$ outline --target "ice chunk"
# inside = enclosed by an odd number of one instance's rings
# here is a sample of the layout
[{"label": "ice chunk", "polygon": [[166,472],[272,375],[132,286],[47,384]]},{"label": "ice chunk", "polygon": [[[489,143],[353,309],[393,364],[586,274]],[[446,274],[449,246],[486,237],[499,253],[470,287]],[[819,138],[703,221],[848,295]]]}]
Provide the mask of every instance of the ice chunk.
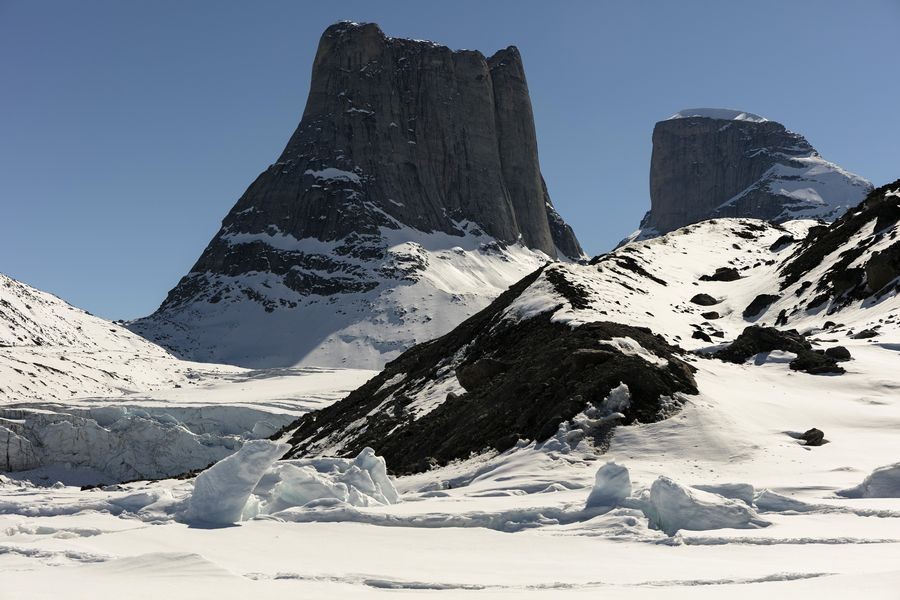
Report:
[{"label": "ice chunk", "polygon": [[756,528],[770,524],[759,518],[756,511],[742,502],[729,499],[717,494],[685,487],[662,475],[652,484],[650,492],[650,505],[646,511],[652,523],[668,535],[674,535],[679,529],[696,530],[704,530],[726,528]]},{"label": "ice chunk", "polygon": [[750,483],[723,483],[721,484],[697,485],[692,486],[693,488],[712,493],[718,494],[727,498],[740,500],[748,505],[752,505],[754,501],[755,489]]},{"label": "ice chunk", "polygon": [[391,504],[399,502],[399,495],[387,474],[386,464],[384,458],[376,455],[372,448],[366,447],[360,453],[354,461],[353,466],[368,474],[368,478],[358,481],[364,485],[357,485],[357,477],[355,473],[350,480],[345,477],[344,481],[353,485],[370,496],[382,503]]},{"label": "ice chunk", "polygon": [[876,469],[864,479],[862,483],[852,488],[839,491],[838,495],[850,498],[900,498],[900,463],[880,467]]},{"label": "ice chunk", "polygon": [[236,453],[223,459],[199,475],[194,482],[194,487],[185,516],[188,522],[210,525],[225,525],[232,524],[240,520],[251,493],[263,475],[271,465],[290,449],[288,444],[263,440],[254,440],[247,443]]},{"label": "ice chunk", "polygon": [[312,501],[327,498],[336,498],[346,503],[349,499],[349,491],[346,484],[334,481],[325,475],[319,473],[312,466],[299,466],[288,464],[280,467],[278,473],[280,480],[273,489],[271,503],[268,509],[273,512],[293,506],[302,506]]},{"label": "ice chunk", "polygon": [[613,388],[602,402],[602,410],[604,415],[608,415],[616,413],[624,413],[630,406],[631,401],[630,390],[626,384],[620,383],[617,387]]},{"label": "ice chunk", "polygon": [[360,507],[393,504],[399,501],[400,497],[388,475],[384,458],[375,455],[374,450],[367,447],[352,461],[340,458],[318,458],[307,461],[297,461],[301,464],[285,464],[278,467],[274,473],[278,480],[268,497],[265,512],[272,513],[296,506],[303,506],[313,502],[333,500]]},{"label": "ice chunk", "polygon": [[592,508],[602,506],[619,506],[623,500],[631,495],[631,483],[628,468],[611,461],[599,468],[595,476],[595,483],[587,499],[586,508]]}]

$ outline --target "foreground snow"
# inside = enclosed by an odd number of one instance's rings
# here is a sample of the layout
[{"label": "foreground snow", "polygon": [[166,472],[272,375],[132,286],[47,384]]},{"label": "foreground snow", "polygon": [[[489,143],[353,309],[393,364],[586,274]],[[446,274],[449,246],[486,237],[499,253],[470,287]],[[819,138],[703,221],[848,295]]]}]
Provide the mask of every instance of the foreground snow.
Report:
[{"label": "foreground snow", "polygon": [[[896,463],[900,402],[895,395],[898,337],[887,333],[877,342],[846,340],[855,358],[841,377],[820,377],[794,372],[783,362],[737,365],[695,358],[700,393],[675,419],[618,430],[607,455],[599,456],[583,440],[573,447],[563,434],[539,446],[529,442],[499,456],[482,456],[435,471],[395,480],[399,501],[362,503],[326,498],[352,461],[342,461],[343,467],[288,461],[271,466],[242,510],[246,519],[231,527],[201,528],[177,512],[195,491],[191,479],[138,483],[85,491],[72,487],[38,487],[7,479],[0,488],[0,564],[8,589],[28,590],[28,598],[55,598],[62,586],[72,598],[120,597],[125,588],[131,598],[196,597],[242,598],[252,595],[358,598],[443,590],[442,597],[593,597],[604,592],[618,598],[757,598],[762,594],[777,598],[807,595],[895,598],[900,579],[900,498],[847,498],[838,493],[864,483],[885,480],[878,468]],[[815,426],[823,430],[830,443],[808,448],[789,434]],[[608,486],[605,501],[587,502],[596,485]],[[611,459],[619,466],[596,478],[597,471]],[[253,518],[251,508],[268,502],[270,509]],[[279,485],[293,476],[300,485]]]}]

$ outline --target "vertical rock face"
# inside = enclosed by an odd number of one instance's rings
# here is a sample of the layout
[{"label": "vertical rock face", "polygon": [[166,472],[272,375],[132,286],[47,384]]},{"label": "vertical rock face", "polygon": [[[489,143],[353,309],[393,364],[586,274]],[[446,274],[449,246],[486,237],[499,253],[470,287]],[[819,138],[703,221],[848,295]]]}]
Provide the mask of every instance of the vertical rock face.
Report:
[{"label": "vertical rock face", "polygon": [[[375,366],[410,344],[442,333],[488,302],[494,295],[547,258],[579,258],[583,254],[574,234],[554,210],[541,175],[530,99],[520,54],[513,46],[486,59],[479,51],[454,51],[434,43],[386,37],[375,24],[337,23],[322,35],[314,62],[309,95],[303,118],[278,160],[256,179],[223,221],[222,227],[187,276],[173,289],[155,314],[131,324],[134,330],[188,358],[258,365],[312,363]],[[428,280],[464,311],[441,306],[442,315],[414,326],[409,315],[417,306],[403,306],[392,289]],[[336,315],[361,314],[324,326],[309,305],[325,299],[332,305],[346,301],[373,314],[345,307],[331,311]],[[272,343],[246,340],[266,332],[277,322]],[[434,252],[451,252],[437,261],[453,273],[434,272]],[[370,358],[346,361],[350,353],[361,351]],[[323,344],[334,346],[325,357],[315,351]],[[257,309],[279,315],[260,321]]]},{"label": "vertical rock face", "polygon": [[715,217],[748,217],[780,222],[798,218],[820,218],[830,222],[861,201],[872,187],[869,182],[823,159],[803,136],[787,130],[783,125],[756,115],[723,109],[688,109],[656,124],[654,129],[650,179],[651,209],[640,226],[639,236],[650,237],[696,222]]}]

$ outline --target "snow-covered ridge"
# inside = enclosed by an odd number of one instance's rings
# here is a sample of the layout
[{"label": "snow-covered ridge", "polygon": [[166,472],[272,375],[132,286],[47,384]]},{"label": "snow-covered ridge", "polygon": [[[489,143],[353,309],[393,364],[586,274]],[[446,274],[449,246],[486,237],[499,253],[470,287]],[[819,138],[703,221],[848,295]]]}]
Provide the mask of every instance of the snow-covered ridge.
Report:
[{"label": "snow-covered ridge", "polygon": [[752,113],[732,109],[716,108],[693,108],[680,110],[666,120],[699,117],[722,120],[760,122],[769,121],[766,118]]},{"label": "snow-covered ridge", "polygon": [[305,365],[377,369],[410,346],[440,336],[488,304],[506,288],[550,259],[544,253],[516,244],[500,244],[468,220],[455,223],[462,235],[420,231],[403,225],[385,214],[390,225],[381,227],[378,234],[324,242],[314,238],[297,239],[273,225],[261,233],[227,232],[219,238],[236,252],[273,253],[273,262],[283,256],[295,265],[284,273],[258,271],[234,276],[212,273],[191,273],[196,292],[176,305],[129,325],[135,331],[174,351],[181,358],[258,367]]}]

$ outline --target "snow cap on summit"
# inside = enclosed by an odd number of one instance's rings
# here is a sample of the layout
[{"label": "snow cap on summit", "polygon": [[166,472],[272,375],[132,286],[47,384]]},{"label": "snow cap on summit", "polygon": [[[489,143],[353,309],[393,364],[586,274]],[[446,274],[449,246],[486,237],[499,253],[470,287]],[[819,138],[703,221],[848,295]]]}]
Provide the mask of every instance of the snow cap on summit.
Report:
[{"label": "snow cap on summit", "polygon": [[715,108],[692,108],[681,110],[665,120],[681,119],[683,118],[700,117],[721,120],[748,121],[753,122],[767,122],[767,118],[751,113],[733,109]]}]

